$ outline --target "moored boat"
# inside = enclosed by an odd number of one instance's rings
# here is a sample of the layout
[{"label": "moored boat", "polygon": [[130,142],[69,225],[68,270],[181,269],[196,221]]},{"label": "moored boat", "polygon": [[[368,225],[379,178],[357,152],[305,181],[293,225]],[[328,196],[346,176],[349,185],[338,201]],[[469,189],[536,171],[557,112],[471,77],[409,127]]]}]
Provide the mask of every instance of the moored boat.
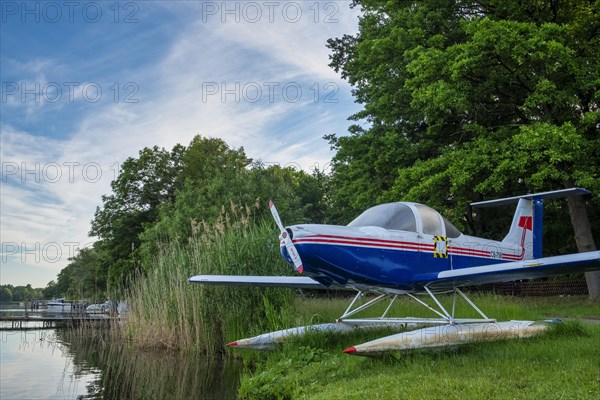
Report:
[{"label": "moored boat", "polygon": [[101,314],[108,313],[110,309],[110,303],[107,301],[101,304],[91,304],[86,307],[86,312],[89,314]]},{"label": "moored boat", "polygon": [[65,302],[64,298],[58,298],[60,299],[49,300],[47,303],[47,310],[51,312],[71,312],[72,307],[72,303],[68,302]]}]

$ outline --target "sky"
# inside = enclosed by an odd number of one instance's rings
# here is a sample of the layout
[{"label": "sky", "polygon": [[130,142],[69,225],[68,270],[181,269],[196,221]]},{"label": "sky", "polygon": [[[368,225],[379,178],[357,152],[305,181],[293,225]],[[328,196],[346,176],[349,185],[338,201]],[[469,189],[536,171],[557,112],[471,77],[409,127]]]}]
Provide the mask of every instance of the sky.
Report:
[{"label": "sky", "polygon": [[160,146],[170,150],[177,143],[188,145],[195,135],[221,138],[234,148],[243,147],[248,156],[262,162],[304,169],[327,168],[333,154],[323,136],[327,134],[346,135],[350,123],[347,118],[360,109],[352,97],[350,85],[328,66],[330,50],[326,48],[326,39],[357,33],[359,9],[351,9],[348,1],[1,1],[0,43],[0,78],[1,82],[0,123],[0,155],[2,171],[0,197],[0,284],[46,286],[79,250],[91,245],[95,239],[88,236],[91,221],[103,194],[110,194],[110,182],[117,177],[120,165],[144,147]]}]

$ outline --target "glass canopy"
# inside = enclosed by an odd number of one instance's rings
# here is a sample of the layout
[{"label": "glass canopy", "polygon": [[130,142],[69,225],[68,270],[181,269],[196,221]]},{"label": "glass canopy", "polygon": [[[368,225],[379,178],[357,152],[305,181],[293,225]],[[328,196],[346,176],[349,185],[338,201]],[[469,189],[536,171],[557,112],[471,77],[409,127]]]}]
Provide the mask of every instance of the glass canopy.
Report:
[{"label": "glass canopy", "polygon": [[[460,236],[461,232],[436,211],[427,206],[415,203],[388,203],[376,206],[369,209],[364,212],[351,222],[348,226],[352,227],[375,226],[390,230],[397,230],[428,234],[433,235],[444,235],[442,223],[445,228],[445,236],[452,238]],[[417,226],[417,220],[421,226]],[[417,212],[419,217],[415,217]]]}]

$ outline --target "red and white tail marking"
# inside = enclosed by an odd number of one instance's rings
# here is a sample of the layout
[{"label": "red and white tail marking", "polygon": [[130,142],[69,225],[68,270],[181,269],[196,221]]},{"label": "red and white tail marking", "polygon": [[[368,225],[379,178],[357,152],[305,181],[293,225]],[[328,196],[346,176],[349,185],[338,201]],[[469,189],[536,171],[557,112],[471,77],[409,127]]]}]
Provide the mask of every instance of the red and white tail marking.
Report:
[{"label": "red and white tail marking", "polygon": [[524,255],[524,259],[529,259],[533,258],[533,201],[529,199],[519,199],[518,204],[513,219],[509,232],[503,240],[504,243],[519,244],[523,249]]}]

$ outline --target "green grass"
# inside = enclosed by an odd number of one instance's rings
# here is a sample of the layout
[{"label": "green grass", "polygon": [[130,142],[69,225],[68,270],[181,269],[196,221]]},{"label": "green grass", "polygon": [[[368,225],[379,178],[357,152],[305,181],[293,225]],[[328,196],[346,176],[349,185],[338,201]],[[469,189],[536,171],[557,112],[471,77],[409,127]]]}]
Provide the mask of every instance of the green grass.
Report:
[{"label": "green grass", "polygon": [[[248,365],[238,396],[243,399],[486,399],[596,399],[600,392],[600,325],[568,320],[565,324],[557,325],[542,335],[526,339],[471,344],[437,351],[417,351],[392,353],[384,357],[368,358],[351,356],[341,353],[346,347],[390,334],[382,331],[355,332],[349,335],[317,334],[290,341],[277,350],[269,353],[240,352]],[[470,296],[484,312],[501,320],[512,319],[542,319],[550,317],[600,319],[599,302],[589,302],[585,297],[553,298],[518,298],[490,295]],[[339,315],[347,303],[341,299],[329,300],[297,300],[296,307],[302,319],[319,319]],[[399,308],[418,313],[409,302],[400,301]]]}]

